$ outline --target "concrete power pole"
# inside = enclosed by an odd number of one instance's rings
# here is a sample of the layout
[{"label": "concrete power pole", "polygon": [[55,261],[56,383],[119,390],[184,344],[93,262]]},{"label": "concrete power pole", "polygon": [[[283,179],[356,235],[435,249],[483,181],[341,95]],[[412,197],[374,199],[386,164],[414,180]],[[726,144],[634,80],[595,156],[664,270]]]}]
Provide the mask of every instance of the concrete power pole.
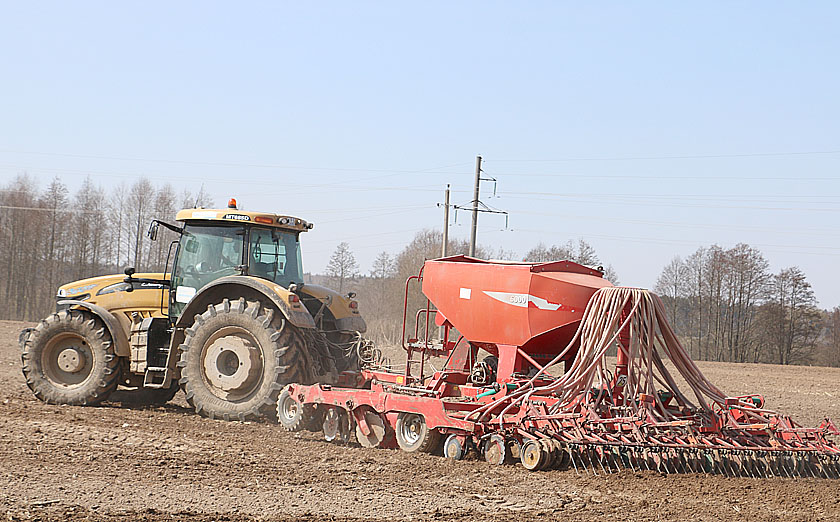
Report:
[{"label": "concrete power pole", "polygon": [[476,161],[474,196],[472,203],[472,218],[470,242],[469,252],[469,256],[474,257],[475,255],[476,243],[477,227],[479,200],[479,190],[480,186],[481,164],[482,160],[481,156],[477,156]]},{"label": "concrete power pole", "polygon": [[447,257],[448,251],[449,221],[450,191],[450,185],[448,184],[445,192],[444,211],[443,237],[442,246],[442,257]]}]

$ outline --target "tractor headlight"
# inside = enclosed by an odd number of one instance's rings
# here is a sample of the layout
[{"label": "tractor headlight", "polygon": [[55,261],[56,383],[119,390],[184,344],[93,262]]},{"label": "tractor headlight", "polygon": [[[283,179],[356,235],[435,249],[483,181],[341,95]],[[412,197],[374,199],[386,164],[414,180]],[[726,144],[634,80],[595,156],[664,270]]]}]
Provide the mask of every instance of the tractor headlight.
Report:
[{"label": "tractor headlight", "polygon": [[101,295],[110,294],[110,293],[127,291],[131,287],[130,283],[120,282],[118,283],[112,284],[102,288],[97,293],[97,295]]}]

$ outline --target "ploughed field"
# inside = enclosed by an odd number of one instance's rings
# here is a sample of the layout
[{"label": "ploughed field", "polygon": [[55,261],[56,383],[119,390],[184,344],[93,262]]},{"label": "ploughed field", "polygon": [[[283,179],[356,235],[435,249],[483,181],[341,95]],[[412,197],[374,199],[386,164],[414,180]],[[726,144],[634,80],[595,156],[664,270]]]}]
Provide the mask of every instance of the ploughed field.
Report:
[{"label": "ploughed field", "polygon": [[[0,520],[183,520],[194,521],[297,520],[320,521],[369,520],[555,520],[563,518],[609,520],[840,520],[840,482],[815,479],[751,479],[701,475],[669,475],[627,471],[604,476],[578,475],[573,471],[528,472],[519,465],[495,467],[475,458],[455,463],[439,457],[327,443],[319,433],[290,434],[270,423],[244,423],[207,420],[190,412],[181,393],[167,406],[150,408],[132,405],[125,393],[100,407],[68,407],[43,404],[29,392],[21,376],[17,335],[27,323],[0,321]],[[840,369],[828,368],[700,363],[701,370],[724,391],[733,395],[753,392],[765,394],[769,408],[788,413],[807,426],[816,425],[825,415],[840,420]]]}]

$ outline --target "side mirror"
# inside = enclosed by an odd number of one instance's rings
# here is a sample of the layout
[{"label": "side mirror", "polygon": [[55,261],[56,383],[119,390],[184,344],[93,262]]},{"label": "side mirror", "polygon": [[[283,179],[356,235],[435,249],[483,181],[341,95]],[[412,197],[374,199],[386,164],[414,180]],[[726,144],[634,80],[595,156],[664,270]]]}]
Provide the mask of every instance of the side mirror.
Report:
[{"label": "side mirror", "polygon": [[129,286],[124,290],[128,292],[133,292],[133,281],[132,277],[135,272],[135,267],[127,267],[124,271],[127,277],[123,280]]},{"label": "side mirror", "polygon": [[194,254],[199,251],[199,242],[192,237],[189,237],[183,244],[185,250],[190,253]]},{"label": "side mirror", "polygon": [[147,235],[151,241],[155,241],[157,237],[159,226],[159,222],[153,220],[150,224],[149,228],[147,232]]}]

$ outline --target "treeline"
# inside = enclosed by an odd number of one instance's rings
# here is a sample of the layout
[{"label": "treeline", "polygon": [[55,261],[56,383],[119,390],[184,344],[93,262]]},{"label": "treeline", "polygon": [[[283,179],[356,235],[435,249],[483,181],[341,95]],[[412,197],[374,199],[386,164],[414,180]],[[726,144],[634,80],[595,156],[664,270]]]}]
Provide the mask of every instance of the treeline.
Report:
[{"label": "treeline", "polygon": [[202,190],[195,194],[185,190],[180,194],[169,184],[156,186],[143,177],[131,184],[121,184],[108,191],[87,178],[74,194],[56,177],[44,188],[39,188],[35,179],[24,173],[0,188],[0,293],[7,304],[0,309],[0,319],[35,320],[42,318],[54,308],[56,288],[67,282],[92,276],[121,272],[125,266],[134,266],[141,270],[154,271],[163,270],[172,233],[162,229],[158,242],[149,242],[145,234],[150,221],[154,217],[172,221],[178,209],[195,205],[212,206],[212,202]]},{"label": "treeline", "polygon": [[[173,220],[178,209],[196,206],[213,207],[206,193],[177,192],[170,184],[154,185],[144,178],[106,190],[87,178],[73,194],[57,177],[42,189],[29,175],[20,175],[0,189],[0,294],[8,304],[0,309],[0,319],[38,320],[54,309],[56,288],[65,283],[87,277],[121,272],[128,265],[143,271],[163,271],[174,234],[161,228],[157,242],[149,242],[145,233],[151,218]],[[761,251],[741,243],[730,249],[714,246],[701,248],[686,258],[675,257],[664,268],[653,290],[660,295],[669,313],[671,323],[694,359],[840,366],[840,306],[828,311],[819,309],[810,284],[801,269],[793,266],[772,274]],[[424,229],[397,253],[380,252],[370,270],[362,273],[347,242],[340,244],[331,258],[325,274],[308,278],[333,286],[336,290],[356,292],[369,327],[369,335],[379,341],[396,343],[400,341],[405,280],[418,272],[424,261],[441,256],[442,232]],[[591,267],[602,266],[608,280],[619,284],[614,268],[601,261],[589,243],[581,240],[547,246],[540,243],[523,255],[510,251],[477,246],[477,258],[535,261],[572,260]],[[448,244],[448,255],[465,254],[469,251],[466,240],[453,239]],[[408,307],[414,312],[426,304],[415,287]]]},{"label": "treeline", "polygon": [[840,306],[828,311],[818,309],[812,287],[802,270],[794,265],[771,274],[768,262],[760,251],[745,244],[739,244],[728,250],[715,245],[701,248],[686,258],[675,257],[665,266],[654,288],[668,309],[671,323],[694,359],[739,362],[762,362],[780,364],[814,364],[840,366]]}]

